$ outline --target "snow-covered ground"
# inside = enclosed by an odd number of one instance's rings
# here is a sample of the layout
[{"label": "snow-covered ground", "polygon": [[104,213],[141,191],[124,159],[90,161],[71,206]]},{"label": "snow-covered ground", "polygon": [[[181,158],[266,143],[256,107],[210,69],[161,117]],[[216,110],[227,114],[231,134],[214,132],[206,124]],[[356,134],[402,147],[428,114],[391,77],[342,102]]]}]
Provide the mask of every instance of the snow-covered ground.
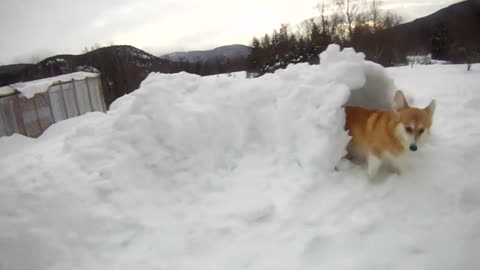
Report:
[{"label": "snow-covered ground", "polygon": [[238,78],[242,79],[246,78],[247,73],[244,71],[240,71],[236,72],[232,72],[219,74],[214,75],[204,76],[204,78],[213,78],[213,79],[221,77],[220,78],[228,77],[231,78]]},{"label": "snow-covered ground", "polygon": [[[363,55],[347,50],[340,52],[333,46],[321,56],[322,64],[317,66],[298,65],[255,79],[220,77],[203,78],[183,73],[174,75],[151,74],[135,92],[116,101],[107,114],[92,113],[55,124],[36,140],[15,136],[0,138],[0,269],[102,269],[206,269],[273,269],[346,269],[476,269],[480,264],[480,182],[478,165],[480,161],[480,65],[475,65],[470,73],[463,65],[440,65],[403,67],[386,69],[363,60]],[[361,100],[360,96],[375,93],[387,97],[396,87],[403,89],[413,100],[413,105],[426,106],[432,97],[438,101],[431,141],[411,157],[412,161],[401,176],[387,175],[383,181],[370,183],[363,168],[339,161],[348,138],[343,129],[343,111],[340,106],[348,99],[351,89],[357,103],[374,100],[375,104],[384,105],[385,101],[377,96]]]}]

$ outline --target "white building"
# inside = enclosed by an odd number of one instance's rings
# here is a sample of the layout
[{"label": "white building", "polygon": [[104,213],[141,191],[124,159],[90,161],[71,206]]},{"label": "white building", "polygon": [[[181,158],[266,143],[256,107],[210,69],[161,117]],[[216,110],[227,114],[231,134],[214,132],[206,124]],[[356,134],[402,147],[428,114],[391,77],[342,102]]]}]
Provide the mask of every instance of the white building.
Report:
[{"label": "white building", "polygon": [[0,136],[7,136],[16,133],[22,134],[29,137],[38,137],[51,125],[60,121],[94,111],[106,112],[106,107],[101,85],[100,74],[84,72],[76,72],[68,74],[26,82],[16,83],[8,86],[0,87]]}]

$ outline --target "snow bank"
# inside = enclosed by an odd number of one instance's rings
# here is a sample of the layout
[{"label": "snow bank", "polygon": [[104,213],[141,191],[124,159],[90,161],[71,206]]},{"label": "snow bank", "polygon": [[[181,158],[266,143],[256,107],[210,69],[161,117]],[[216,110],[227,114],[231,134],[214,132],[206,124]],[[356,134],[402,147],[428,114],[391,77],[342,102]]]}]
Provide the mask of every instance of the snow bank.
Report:
[{"label": "snow bank", "polygon": [[[342,155],[348,138],[343,129],[344,113],[340,106],[347,102],[365,102],[372,106],[383,106],[381,100],[355,100],[354,96],[359,90],[387,97],[394,88],[381,67],[365,61],[361,54],[331,46],[321,56],[321,66],[295,65],[257,79],[205,78],[183,73],[173,75],[151,74],[134,93],[118,99],[107,114],[91,113],[54,124],[36,141],[18,136],[0,138],[1,159],[0,220],[0,269],[245,269],[457,269],[475,265],[480,220],[477,209],[480,186],[468,177],[473,174],[473,162],[479,161],[476,155],[462,156],[459,151],[466,150],[466,140],[457,143],[460,149],[438,137],[437,145],[450,147],[441,153],[427,147],[423,155],[425,171],[418,168],[407,171],[403,177],[392,176],[382,185],[369,185],[364,170],[350,164],[344,164],[338,173],[333,169]],[[464,170],[458,166],[446,171],[449,156],[466,165]]]},{"label": "snow bank", "polygon": [[0,97],[10,95],[14,93],[15,91],[16,90],[9,86],[3,86],[5,87],[0,87]]}]

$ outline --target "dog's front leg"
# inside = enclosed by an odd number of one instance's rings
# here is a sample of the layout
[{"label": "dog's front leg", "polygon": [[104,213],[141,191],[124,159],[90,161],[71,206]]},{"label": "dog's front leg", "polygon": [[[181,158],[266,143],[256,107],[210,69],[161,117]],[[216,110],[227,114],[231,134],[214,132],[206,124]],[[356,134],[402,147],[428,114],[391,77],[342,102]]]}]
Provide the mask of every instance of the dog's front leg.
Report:
[{"label": "dog's front leg", "polygon": [[372,153],[369,153],[367,159],[367,170],[368,176],[370,180],[373,180],[377,174],[382,164],[382,160],[378,157]]},{"label": "dog's front leg", "polygon": [[388,168],[390,172],[399,176],[401,175],[401,164],[398,159],[390,159],[390,161],[388,163]]},{"label": "dog's front leg", "polygon": [[392,171],[392,173],[397,175],[400,176],[401,174],[401,170],[399,168],[395,167],[393,167],[391,171]]},{"label": "dog's front leg", "polygon": [[391,165],[390,168],[391,173],[395,174],[399,176],[401,175],[401,171],[399,167],[399,165],[398,167],[395,163],[395,165]]}]

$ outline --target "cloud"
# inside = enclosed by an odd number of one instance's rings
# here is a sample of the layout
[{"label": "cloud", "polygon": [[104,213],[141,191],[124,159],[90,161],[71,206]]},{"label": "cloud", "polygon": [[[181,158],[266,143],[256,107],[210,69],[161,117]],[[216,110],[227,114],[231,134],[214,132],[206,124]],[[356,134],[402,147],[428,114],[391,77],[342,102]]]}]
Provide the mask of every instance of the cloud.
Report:
[{"label": "cloud", "polygon": [[[142,48],[148,48],[152,53],[182,50],[207,49],[217,46],[234,43],[248,44],[253,36],[258,36],[279,27],[281,23],[297,24],[303,20],[318,15],[318,11],[314,8],[321,0],[160,0],[141,0],[137,1],[123,0],[21,0],[0,0],[0,7],[0,34],[2,38],[0,45],[0,62],[14,62],[20,58],[27,59],[36,52],[43,51],[62,53],[80,53],[85,46],[90,46],[96,43],[107,44],[111,42],[118,44],[127,44]],[[418,16],[425,15],[434,10],[456,1],[441,0],[437,1],[393,0],[384,0],[385,4],[399,12],[408,20]]]},{"label": "cloud", "polygon": [[35,63],[39,62],[44,59],[54,55],[58,53],[48,49],[36,49],[26,54],[17,55],[12,58],[13,59],[12,63]]},{"label": "cloud", "polygon": [[386,10],[394,11],[403,17],[405,21],[410,21],[416,18],[428,15],[438,10],[447,6],[461,1],[459,0],[437,0],[433,1],[417,0],[397,1],[399,0],[383,0],[382,8]]}]

